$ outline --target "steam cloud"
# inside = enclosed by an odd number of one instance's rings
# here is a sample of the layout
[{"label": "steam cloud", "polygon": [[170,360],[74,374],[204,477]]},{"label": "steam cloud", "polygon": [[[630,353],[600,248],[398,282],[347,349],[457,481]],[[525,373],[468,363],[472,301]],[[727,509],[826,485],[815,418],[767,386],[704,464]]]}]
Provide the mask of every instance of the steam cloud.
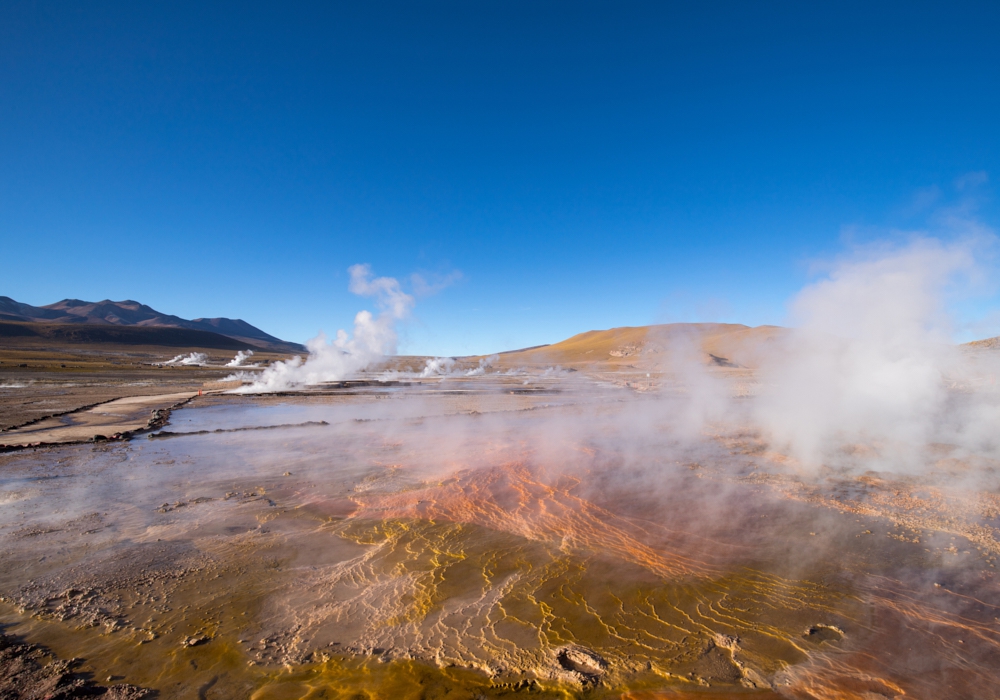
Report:
[{"label": "steam cloud", "polygon": [[309,354],[304,361],[299,355],[287,361],[273,364],[262,372],[252,384],[236,391],[245,392],[272,392],[302,386],[340,380],[366,368],[387,355],[395,353],[397,340],[396,324],[409,316],[414,303],[413,297],[405,293],[396,279],[388,277],[373,278],[370,266],[365,263],[349,267],[350,279],[349,290],[356,295],[374,298],[381,311],[377,317],[367,310],[358,312],[354,320],[353,335],[339,329],[334,341],[328,341],[326,335],[321,332],[307,343]]},{"label": "steam cloud", "polygon": [[238,351],[234,359],[224,366],[229,367],[238,368],[243,367],[255,367],[260,366],[256,363],[250,365],[248,362],[254,354],[252,350],[245,351]]},{"label": "steam cloud", "polygon": [[495,354],[480,359],[477,366],[468,370],[458,367],[457,359],[449,357],[440,357],[430,358],[426,360],[424,368],[418,373],[396,372],[395,371],[385,374],[386,378],[393,378],[411,376],[422,378],[440,377],[479,376],[483,375],[497,363],[499,356]]},{"label": "steam cloud", "polygon": [[950,343],[955,324],[947,309],[948,298],[969,292],[983,275],[982,263],[976,261],[983,241],[948,243],[924,237],[900,248],[880,250],[836,265],[827,278],[803,289],[792,302],[792,320],[796,329],[763,358],[759,374],[762,386],[754,416],[774,447],[786,451],[807,466],[847,466],[863,455],[868,467],[913,470],[931,443],[944,442],[972,451],[996,451],[995,428],[999,414],[995,393],[961,391],[977,387],[996,369],[996,359],[972,355]]},{"label": "steam cloud", "polygon": [[[997,372],[997,360],[990,355],[975,356],[950,342],[955,326],[948,302],[975,289],[985,274],[982,252],[992,244],[992,235],[952,243],[924,236],[902,246],[873,248],[835,264],[825,278],[804,288],[790,303],[793,329],[757,350],[757,369],[752,402],[735,399],[731,380],[707,367],[697,332],[672,332],[659,370],[678,379],[684,388],[664,386],[655,416],[637,420],[628,431],[659,429],[668,422],[672,433],[697,439],[723,425],[753,426],[772,449],[793,457],[806,470],[828,467],[861,467],[910,471],[925,468],[929,445],[944,442],[970,454],[997,454],[1000,441],[993,435],[1000,420],[1000,400],[995,391],[966,391],[984,386]],[[357,313],[352,337],[341,329],[330,343],[322,333],[308,343],[309,356],[272,365],[239,391],[266,392],[343,379],[396,351],[396,324],[408,316],[415,302],[392,277],[374,278],[368,265],[351,267],[350,292],[375,299],[381,311],[377,317],[365,310]],[[500,360],[492,355],[471,369],[460,367],[454,358],[431,358],[415,377],[483,376]]]},{"label": "steam cloud", "polygon": [[479,376],[484,374],[498,361],[499,356],[495,354],[481,359],[480,359],[477,367],[465,372],[466,376]]},{"label": "steam cloud", "polygon": [[456,361],[454,358],[432,358],[427,360],[424,368],[418,376],[424,378],[435,376],[447,376],[453,374]]},{"label": "steam cloud", "polygon": [[205,353],[191,352],[192,353],[179,355],[164,363],[166,365],[193,366],[201,366],[206,364],[208,358]]}]

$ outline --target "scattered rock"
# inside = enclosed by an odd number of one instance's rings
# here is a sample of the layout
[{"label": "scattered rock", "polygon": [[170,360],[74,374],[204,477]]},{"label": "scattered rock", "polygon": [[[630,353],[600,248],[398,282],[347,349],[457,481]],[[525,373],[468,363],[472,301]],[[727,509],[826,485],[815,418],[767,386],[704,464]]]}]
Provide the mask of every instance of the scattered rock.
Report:
[{"label": "scattered rock", "polygon": [[832,642],[841,640],[844,636],[844,632],[839,628],[835,626],[822,624],[812,625],[802,636],[809,641],[815,643]]},{"label": "scattered rock", "polygon": [[[73,671],[80,660],[66,660],[55,658],[46,648],[33,644],[21,643],[11,636],[0,633],[0,698],[7,700],[25,700],[39,698],[58,698],[65,699],[88,698],[103,698],[107,700],[138,700],[155,696],[153,691],[128,684],[122,684],[108,687],[97,684]],[[121,676],[109,676],[107,680],[117,679]]]},{"label": "scattered rock", "polygon": [[578,646],[564,647],[557,652],[557,661],[564,670],[577,674],[582,682],[589,683],[596,683],[605,672],[608,665],[606,661],[594,651]]},{"label": "scattered rock", "polygon": [[731,652],[735,652],[739,651],[739,645],[740,639],[736,636],[721,634],[716,634],[714,637],[714,642],[716,646],[730,651]]},{"label": "scattered rock", "polygon": [[727,358],[714,355],[715,354],[708,354],[713,364],[717,366],[732,368],[738,368],[741,366],[735,363],[734,363]]}]

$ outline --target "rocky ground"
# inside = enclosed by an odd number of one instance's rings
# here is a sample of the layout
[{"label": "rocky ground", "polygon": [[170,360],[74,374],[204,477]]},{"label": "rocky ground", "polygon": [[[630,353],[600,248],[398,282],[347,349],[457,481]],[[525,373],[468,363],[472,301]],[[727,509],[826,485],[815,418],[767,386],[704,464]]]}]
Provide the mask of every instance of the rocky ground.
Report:
[{"label": "rocky ground", "polygon": [[[86,673],[76,672],[79,659],[58,659],[46,648],[36,644],[26,643],[13,636],[0,632],[0,698],[7,700],[102,698],[106,700],[137,700],[157,697],[155,691],[123,683],[104,685],[97,683]],[[117,679],[110,675],[105,681],[112,683]]]}]

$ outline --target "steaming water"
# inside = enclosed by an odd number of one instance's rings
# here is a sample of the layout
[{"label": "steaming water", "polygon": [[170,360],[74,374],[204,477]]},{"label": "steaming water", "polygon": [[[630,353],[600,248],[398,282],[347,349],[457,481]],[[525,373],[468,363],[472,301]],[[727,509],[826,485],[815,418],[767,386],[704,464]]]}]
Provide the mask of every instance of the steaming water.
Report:
[{"label": "steaming water", "polygon": [[696,435],[677,430],[679,405],[581,379],[515,380],[485,377],[393,387],[322,388],[298,397],[210,399],[173,413],[168,431],[200,434],[7,455],[0,461],[1,619],[65,657],[85,656],[85,669],[161,690],[161,697],[339,697],[614,696],[626,691],[793,697],[997,697],[1000,648],[995,571],[1000,504],[994,487],[953,485],[974,466],[946,451],[929,459],[952,476],[849,472],[801,473],[745,424],[716,425]]}]

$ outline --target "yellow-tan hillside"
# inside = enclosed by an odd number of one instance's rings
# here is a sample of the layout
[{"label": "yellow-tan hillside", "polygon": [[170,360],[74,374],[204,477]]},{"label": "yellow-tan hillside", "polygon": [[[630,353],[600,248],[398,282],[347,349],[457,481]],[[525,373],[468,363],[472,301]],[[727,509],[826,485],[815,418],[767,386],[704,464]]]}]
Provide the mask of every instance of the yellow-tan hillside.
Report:
[{"label": "yellow-tan hillside", "polygon": [[678,323],[635,327],[624,327],[582,333],[555,344],[501,354],[500,364],[508,366],[523,364],[556,364],[568,367],[598,363],[615,366],[656,369],[665,368],[673,363],[693,360],[718,366],[756,367],[767,348],[786,333],[787,329],[775,326],[750,327],[740,324],[700,323]]}]

